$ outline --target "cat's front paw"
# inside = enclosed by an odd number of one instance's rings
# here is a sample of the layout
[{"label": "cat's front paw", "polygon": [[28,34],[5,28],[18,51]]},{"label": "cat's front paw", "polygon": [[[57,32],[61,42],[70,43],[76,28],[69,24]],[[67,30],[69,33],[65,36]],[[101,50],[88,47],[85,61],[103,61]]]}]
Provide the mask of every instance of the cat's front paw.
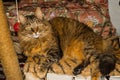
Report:
[{"label": "cat's front paw", "polygon": [[25,76],[24,80],[48,80],[46,78],[42,78],[36,77],[33,73],[27,72],[26,74],[25,72]]},{"label": "cat's front paw", "polygon": [[32,73],[30,74],[34,75],[35,78],[44,79],[46,76],[48,69],[40,66],[39,64],[35,64],[37,63],[30,61],[32,62],[27,62],[25,63],[23,71],[26,77],[26,73]]}]

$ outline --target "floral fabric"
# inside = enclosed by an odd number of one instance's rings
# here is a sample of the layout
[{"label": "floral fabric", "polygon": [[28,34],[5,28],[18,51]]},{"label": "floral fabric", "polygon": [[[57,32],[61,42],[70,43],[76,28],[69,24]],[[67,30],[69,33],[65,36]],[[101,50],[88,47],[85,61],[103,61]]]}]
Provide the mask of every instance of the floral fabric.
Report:
[{"label": "floral fabric", "polygon": [[[80,0],[85,2],[82,4],[80,4],[80,1],[74,0],[60,0],[62,1],[56,0],[38,0],[38,1],[35,6],[35,4],[28,4],[28,3],[23,5],[23,1],[21,5],[21,2],[19,6],[21,9],[25,9],[26,6],[26,10],[28,5],[30,7],[27,9],[33,8],[33,5],[35,9],[36,5],[42,8],[42,10],[46,18],[46,19],[50,19],[54,17],[59,16],[67,17],[79,20],[79,21],[84,23],[91,27],[97,34],[101,35],[105,38],[112,35],[115,35],[115,31],[116,31],[112,24],[111,23],[109,14],[108,5],[108,1],[106,0]],[[30,3],[32,3],[31,1]]]},{"label": "floral fabric", "polygon": [[[50,19],[54,17],[59,16],[67,17],[79,20],[79,21],[84,23],[86,24],[94,30],[97,34],[101,35],[105,38],[112,36],[114,36],[116,33],[116,31],[110,20],[108,5],[108,0],[78,0],[80,1],[76,0],[26,0],[28,1],[24,0],[20,0],[22,1],[19,4],[19,12],[26,15],[27,14],[32,14],[30,13],[34,12],[35,8],[39,6],[40,8],[41,6],[42,11],[44,14],[45,18],[49,20]],[[11,9],[10,12],[11,15],[9,16],[13,15],[11,16],[15,15],[14,16],[13,18],[10,17],[9,21],[11,25],[15,24],[15,19],[16,13],[15,9]]]}]

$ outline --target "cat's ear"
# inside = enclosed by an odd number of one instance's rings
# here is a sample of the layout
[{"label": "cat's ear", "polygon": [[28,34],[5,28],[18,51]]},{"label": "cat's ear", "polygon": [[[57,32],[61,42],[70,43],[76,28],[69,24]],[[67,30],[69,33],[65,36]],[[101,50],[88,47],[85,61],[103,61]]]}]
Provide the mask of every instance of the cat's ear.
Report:
[{"label": "cat's ear", "polygon": [[37,7],[35,12],[35,16],[40,19],[42,20],[43,18],[43,14],[40,7]]},{"label": "cat's ear", "polygon": [[21,15],[17,16],[19,17],[19,22],[23,24],[27,21],[26,20],[25,16]]}]

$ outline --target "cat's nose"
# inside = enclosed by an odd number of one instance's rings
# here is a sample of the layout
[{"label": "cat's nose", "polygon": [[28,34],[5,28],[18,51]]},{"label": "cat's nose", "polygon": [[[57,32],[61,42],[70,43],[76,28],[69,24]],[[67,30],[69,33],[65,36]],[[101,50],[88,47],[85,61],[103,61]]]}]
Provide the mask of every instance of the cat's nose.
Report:
[{"label": "cat's nose", "polygon": [[33,38],[38,38],[39,37],[39,33],[33,33]]}]

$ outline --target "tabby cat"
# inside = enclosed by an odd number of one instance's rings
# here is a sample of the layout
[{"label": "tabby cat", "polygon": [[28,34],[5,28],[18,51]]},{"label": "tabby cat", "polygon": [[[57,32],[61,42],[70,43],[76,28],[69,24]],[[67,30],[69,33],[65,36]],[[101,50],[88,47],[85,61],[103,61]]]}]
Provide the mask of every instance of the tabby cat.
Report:
[{"label": "tabby cat", "polygon": [[[92,64],[92,80],[98,80],[99,74],[99,72],[102,76],[106,76],[110,74],[109,73],[115,69],[115,64],[117,63],[118,57],[116,57],[114,52],[115,52],[112,46],[111,45],[111,40],[103,40],[102,37],[94,33],[92,29],[86,25],[85,24],[73,19],[64,17],[56,17],[48,21],[44,19],[43,15],[40,9],[41,8],[37,8],[34,15],[25,16],[19,15],[21,24],[19,32],[19,39],[25,55],[27,56],[27,60],[24,69],[24,73],[30,72],[32,73],[41,80],[45,78],[47,73],[47,72],[51,72],[61,74],[66,74],[77,75],[81,73],[88,65]],[[107,69],[109,65],[112,68]],[[119,54],[119,50],[117,53]],[[103,63],[108,63],[106,64]]]},{"label": "tabby cat", "polygon": [[[49,66],[53,63],[59,62],[58,61],[62,56],[60,48],[58,44],[60,42],[56,39],[58,38],[53,34],[55,34],[52,29],[50,23],[44,20],[42,20],[39,18],[37,17],[40,15],[35,14],[37,15],[28,15],[25,17],[21,15],[19,15],[20,23],[21,23],[19,32],[18,32],[20,43],[23,49],[24,53],[28,58],[26,62],[26,64],[29,63],[33,65],[31,66],[36,65],[33,63],[39,64],[44,64],[39,67],[41,67],[40,71],[42,72],[47,72]],[[46,73],[41,75],[45,76]],[[30,71],[32,71],[31,68]],[[28,70],[29,72],[29,69]]]}]

